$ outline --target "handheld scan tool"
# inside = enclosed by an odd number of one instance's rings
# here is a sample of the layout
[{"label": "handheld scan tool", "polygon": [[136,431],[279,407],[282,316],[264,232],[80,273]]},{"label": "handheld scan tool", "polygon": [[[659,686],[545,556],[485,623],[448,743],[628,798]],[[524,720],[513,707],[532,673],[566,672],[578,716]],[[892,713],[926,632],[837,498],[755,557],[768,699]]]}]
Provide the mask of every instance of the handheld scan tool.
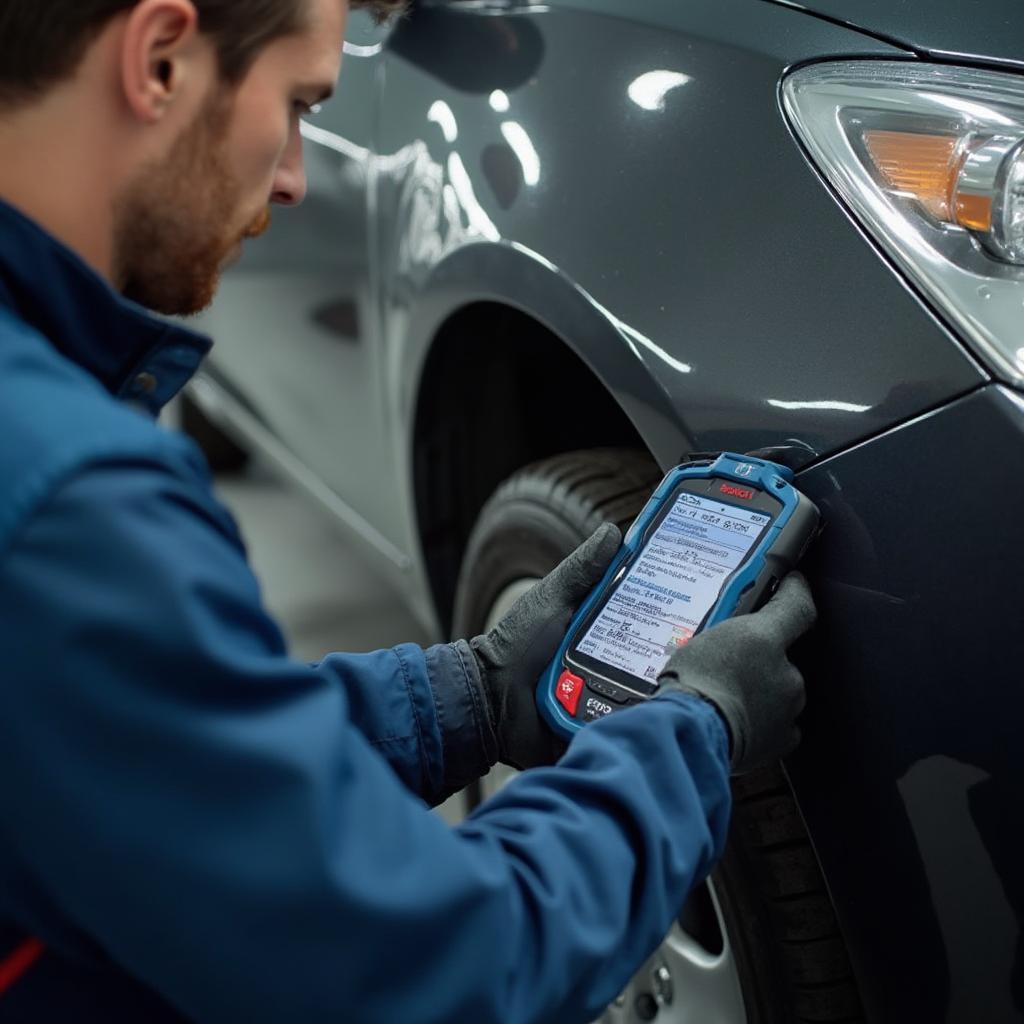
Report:
[{"label": "handheld scan tool", "polygon": [[580,607],[557,654],[538,686],[538,706],[554,730],[567,738],[586,723],[657,694],[657,678],[674,650],[701,630],[732,616],[755,610],[772,595],[783,577],[795,566],[816,534],[819,522],[818,508],[792,485],[793,473],[787,467],[760,459],[725,452],[712,462],[686,464],[670,471],[627,532],[622,546],[603,579]]}]

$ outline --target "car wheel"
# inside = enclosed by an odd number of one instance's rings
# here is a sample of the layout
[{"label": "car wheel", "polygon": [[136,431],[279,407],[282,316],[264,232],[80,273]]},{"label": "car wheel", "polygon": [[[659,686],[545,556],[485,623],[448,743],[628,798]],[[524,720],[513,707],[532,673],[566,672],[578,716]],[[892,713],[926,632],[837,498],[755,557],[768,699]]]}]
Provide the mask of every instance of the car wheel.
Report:
[{"label": "car wheel", "polygon": [[202,451],[211,470],[215,473],[232,473],[241,471],[247,464],[250,454],[232,439],[205,414],[195,401],[185,394],[178,397],[180,429],[194,441]]},{"label": "car wheel", "polygon": [[[848,958],[822,876],[784,773],[777,767],[734,780],[734,814],[726,853],[710,879],[692,893],[662,945],[600,1019],[601,1024],[628,1024],[655,1020],[664,1024],[778,1024],[782,1022],[862,1021],[863,1017]],[[613,521],[625,531],[662,477],[657,465],[644,453],[628,449],[603,449],[559,455],[523,468],[502,484],[483,508],[468,543],[460,575],[454,618],[455,636],[474,636],[496,623],[519,597],[603,522]],[[488,798],[516,773],[500,764],[466,794],[470,808]]]}]

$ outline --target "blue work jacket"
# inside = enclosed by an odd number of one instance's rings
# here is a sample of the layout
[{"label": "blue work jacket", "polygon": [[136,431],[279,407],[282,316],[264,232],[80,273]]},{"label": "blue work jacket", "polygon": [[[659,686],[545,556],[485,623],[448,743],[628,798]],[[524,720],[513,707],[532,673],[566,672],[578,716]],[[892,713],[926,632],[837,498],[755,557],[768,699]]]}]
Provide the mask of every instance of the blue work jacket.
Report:
[{"label": "blue work jacket", "polygon": [[525,772],[455,829],[428,808],[489,767],[487,728],[458,647],[406,645],[365,655],[331,654],[313,666],[290,658],[280,631],[264,609],[236,524],[212,494],[205,462],[191,442],[158,426],[154,415],[194,371],[209,343],[122,300],[76,256],[17,210],[0,205],[0,1021],[346,1021],[394,1024],[585,1021],[597,1015],[664,935],[690,888],[707,874],[723,846],[730,806],[726,733],[713,708],[694,698],[670,695],[586,727],[557,766]]}]

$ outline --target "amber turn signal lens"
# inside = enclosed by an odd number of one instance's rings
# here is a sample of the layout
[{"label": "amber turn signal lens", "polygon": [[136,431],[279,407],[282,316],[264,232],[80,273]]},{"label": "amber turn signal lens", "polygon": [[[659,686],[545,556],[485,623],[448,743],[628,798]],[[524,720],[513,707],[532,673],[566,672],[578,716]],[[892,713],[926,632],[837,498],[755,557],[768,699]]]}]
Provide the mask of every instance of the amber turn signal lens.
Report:
[{"label": "amber turn signal lens", "polygon": [[889,188],[896,194],[917,200],[936,219],[976,231],[990,231],[992,224],[992,197],[966,193],[957,194],[960,173],[970,150],[962,139],[950,136],[886,130],[869,130],[864,132],[864,143],[873,162]]},{"label": "amber turn signal lens", "polygon": [[888,186],[896,193],[918,200],[935,218],[947,221],[951,219],[952,197],[960,164],[962,159],[958,153],[958,139],[954,137],[888,130],[869,130],[864,132],[864,143],[876,167]]},{"label": "amber turn signal lens", "polygon": [[964,194],[958,194],[955,201],[954,218],[957,224],[967,229],[988,232],[992,226],[992,216],[993,202],[991,196]]}]

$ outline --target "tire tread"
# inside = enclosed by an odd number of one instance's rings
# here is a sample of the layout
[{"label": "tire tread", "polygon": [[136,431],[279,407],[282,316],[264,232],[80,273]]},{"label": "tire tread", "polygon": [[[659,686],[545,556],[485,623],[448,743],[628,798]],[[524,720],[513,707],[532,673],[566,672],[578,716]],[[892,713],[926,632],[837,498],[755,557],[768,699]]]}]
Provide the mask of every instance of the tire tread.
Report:
[{"label": "tire tread", "polygon": [[605,521],[613,522],[623,530],[629,527],[662,475],[654,459],[633,449],[607,448],[559,455],[524,467],[502,484],[484,507],[482,517],[491,505],[500,505],[519,500],[542,502],[577,523],[585,523],[591,531]]},{"label": "tire tread", "polygon": [[865,1019],[849,958],[820,869],[794,798],[780,765],[734,780],[734,838],[745,848],[747,860],[755,866],[755,881],[766,906],[768,926],[792,995],[792,1015],[801,1024],[854,1024]]}]

